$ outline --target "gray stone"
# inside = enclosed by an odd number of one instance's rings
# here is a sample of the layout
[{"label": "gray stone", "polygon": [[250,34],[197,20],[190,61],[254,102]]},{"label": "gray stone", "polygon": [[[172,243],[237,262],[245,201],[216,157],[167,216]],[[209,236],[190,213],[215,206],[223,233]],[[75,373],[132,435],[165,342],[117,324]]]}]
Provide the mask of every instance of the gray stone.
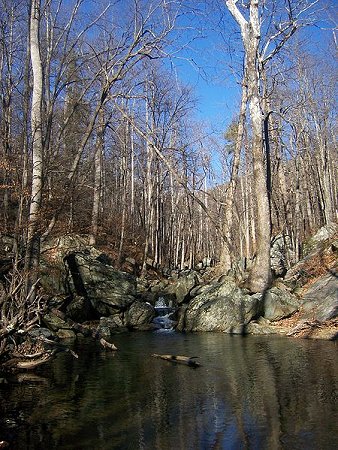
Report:
[{"label": "gray stone", "polygon": [[280,234],[276,236],[273,240],[271,244],[270,254],[271,262],[271,268],[275,276],[280,277],[285,276],[290,259],[293,261],[294,257],[291,240],[289,236],[284,236]]},{"label": "gray stone", "polygon": [[304,254],[307,254],[317,249],[320,244],[326,241],[331,238],[338,233],[338,224],[333,222],[332,222],[328,224],[319,229],[316,234],[309,239],[304,246]]},{"label": "gray stone", "polygon": [[184,331],[186,323],[185,322],[186,312],[188,308],[188,305],[186,304],[182,304],[180,308],[178,309],[177,314],[177,321],[176,330],[179,331]]},{"label": "gray stone", "polygon": [[66,322],[59,317],[51,313],[47,314],[45,314],[42,319],[45,325],[51,330],[55,332],[56,332],[61,329],[71,329],[71,326]]},{"label": "gray stone", "polygon": [[[204,289],[203,293],[196,296],[189,304],[184,317],[185,323],[185,330],[190,331],[219,331],[237,334],[245,333],[245,328],[252,318],[256,317],[260,311],[260,307],[261,296],[250,296],[237,287],[233,279],[229,278],[220,283],[216,283]],[[180,318],[180,321],[184,320]]]},{"label": "gray stone", "polygon": [[124,327],[124,323],[122,318],[119,314],[115,314],[115,315],[107,317],[101,317],[100,320],[97,331],[103,337],[108,338],[113,334],[120,329]]},{"label": "gray stone", "polygon": [[136,301],[130,307],[127,312],[125,321],[127,326],[132,327],[137,327],[145,325],[151,322],[155,315],[155,310],[153,306],[147,303]]},{"label": "gray stone", "polygon": [[74,339],[76,338],[76,334],[72,330],[68,329],[59,329],[56,334],[61,339]]},{"label": "gray stone", "polygon": [[54,237],[48,239],[42,243],[41,256],[41,269],[40,282],[46,292],[52,294],[69,294],[69,288],[71,288],[73,293],[75,292],[73,289],[72,282],[69,287],[69,283],[68,274],[65,265],[64,260],[69,255],[75,252],[83,252],[90,256],[93,259],[104,260],[104,261],[108,260],[108,257],[100,252],[94,247],[89,245],[89,236],[81,236],[74,234],[58,236]]},{"label": "gray stone", "polygon": [[75,294],[73,299],[67,307],[66,311],[68,316],[72,319],[77,322],[82,322],[90,319],[92,315],[92,310],[90,302],[86,297],[80,296]]},{"label": "gray stone", "polygon": [[281,319],[289,316],[295,312],[299,309],[299,300],[285,288],[279,287],[273,287],[267,291],[264,297],[263,305],[264,311],[264,317],[269,320],[273,321],[277,321]]},{"label": "gray stone", "polygon": [[89,253],[92,257],[97,257],[102,253],[93,247],[89,245],[89,236],[81,236],[74,234],[66,234],[58,237],[54,237],[50,238],[43,242],[42,247],[42,256],[44,260],[52,261],[56,261],[62,263],[64,258],[71,253],[77,252],[81,252],[85,251]]},{"label": "gray stone", "polygon": [[306,319],[313,319],[323,321],[337,317],[338,313],[338,274],[332,272],[318,279],[307,291],[303,297],[301,302],[302,308],[302,316]]},{"label": "gray stone", "polygon": [[199,278],[196,272],[192,271],[191,272],[182,276],[180,276],[176,284],[175,285],[174,292],[176,296],[176,301],[179,306],[181,304],[190,299],[190,292],[199,282]]},{"label": "gray stone", "polygon": [[94,258],[90,254],[82,253],[74,253],[66,256],[66,262],[69,268],[72,280],[72,289],[77,295],[85,297],[89,299],[94,310],[100,315],[111,315],[120,310],[125,310],[128,306],[134,302],[136,293],[136,277],[127,273],[114,270],[111,266],[103,263]]},{"label": "gray stone", "polygon": [[52,339],[52,340],[55,339],[56,335],[50,329],[41,327],[42,328],[36,328],[28,332],[28,335],[34,338],[43,337],[43,338]]},{"label": "gray stone", "polygon": [[50,261],[42,260],[40,267],[40,282],[45,292],[51,295],[60,294],[65,295],[68,293],[67,284],[67,276],[64,265],[63,261]]},{"label": "gray stone", "polygon": [[262,317],[259,318],[259,319],[255,321],[251,321],[247,326],[245,331],[249,334],[258,335],[263,335],[274,334],[285,335],[290,331],[290,327],[285,327],[276,325],[276,323],[270,321]]}]

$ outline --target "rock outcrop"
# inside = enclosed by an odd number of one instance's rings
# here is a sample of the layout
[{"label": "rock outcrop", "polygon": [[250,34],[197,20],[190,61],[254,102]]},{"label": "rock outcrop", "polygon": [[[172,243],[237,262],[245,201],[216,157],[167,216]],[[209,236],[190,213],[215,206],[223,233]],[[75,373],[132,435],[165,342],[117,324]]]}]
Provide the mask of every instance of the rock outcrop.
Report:
[{"label": "rock outcrop", "polygon": [[[120,330],[131,329],[151,329],[151,323],[155,315],[154,305],[160,297],[168,305],[175,307],[177,312],[177,331],[217,331],[238,334],[246,333],[259,334],[283,334],[334,339],[336,335],[338,308],[337,258],[338,246],[336,225],[332,224],[320,230],[308,243],[308,254],[285,274],[285,258],[289,243],[280,237],[275,239],[272,255],[275,275],[279,277],[274,286],[263,294],[250,295],[248,291],[239,287],[235,280],[229,276],[223,276],[217,281],[203,282],[203,273],[195,271],[182,271],[168,278],[158,279],[139,279],[128,273],[115,270],[110,263],[109,257],[90,247],[86,238],[71,236],[55,239],[45,246],[43,252],[44,257],[42,283],[44,290],[61,294],[53,300],[57,309],[61,304],[68,317],[79,322],[100,318],[99,328],[104,336],[108,336]],[[53,330],[68,333],[68,326],[51,315],[45,318],[46,325]],[[326,332],[327,322],[331,328]]]},{"label": "rock outcrop", "polygon": [[289,292],[286,287],[282,286],[283,287],[273,287],[266,292],[264,296],[263,305],[263,317],[268,320],[273,321],[277,321],[284,318],[289,316],[294,313],[299,309],[300,303],[296,296]]},{"label": "rock outcrop", "polygon": [[150,324],[155,315],[155,310],[153,306],[148,303],[137,301],[131,305],[126,314],[125,318],[125,322],[127,326],[133,328],[137,328],[142,327],[148,324]]},{"label": "rock outcrop", "polygon": [[69,283],[71,291],[80,296],[88,298],[93,309],[97,315],[107,316],[112,315],[121,310],[125,310],[135,301],[136,289],[136,279],[133,275],[115,270],[112,266],[108,265],[93,257],[85,252],[76,252],[68,255],[65,259],[70,274]]},{"label": "rock outcrop", "polygon": [[338,273],[332,271],[319,279],[307,289],[301,300],[302,319],[314,319],[322,322],[338,316]]},{"label": "rock outcrop", "polygon": [[247,292],[237,287],[236,283],[230,277],[224,280],[204,287],[190,302],[184,314],[184,320],[181,316],[179,322],[186,331],[219,331],[237,334],[241,334],[245,332],[245,327],[251,320],[259,314],[261,306],[261,295],[250,296]]}]

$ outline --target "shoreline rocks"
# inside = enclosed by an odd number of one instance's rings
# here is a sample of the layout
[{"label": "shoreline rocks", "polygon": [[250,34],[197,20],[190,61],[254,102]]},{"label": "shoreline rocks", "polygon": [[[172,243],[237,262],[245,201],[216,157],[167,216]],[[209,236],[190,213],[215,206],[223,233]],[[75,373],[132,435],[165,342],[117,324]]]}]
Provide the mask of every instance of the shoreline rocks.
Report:
[{"label": "shoreline rocks", "polygon": [[[156,280],[138,279],[132,274],[116,270],[111,264],[108,256],[89,246],[86,239],[76,236],[60,238],[45,246],[44,255],[45,271],[52,265],[54,270],[41,281],[44,288],[58,291],[60,307],[73,320],[80,322],[100,319],[100,327],[107,329],[107,334],[129,329],[140,330],[154,329],[151,323],[155,315],[154,303],[161,297],[168,305],[177,308],[177,330],[190,332],[199,331],[217,331],[238,334],[265,334],[298,335],[297,326],[302,330],[310,326],[317,329],[313,336],[335,339],[334,331],[338,313],[337,248],[334,228],[332,224],[328,229],[321,230],[312,238],[309,252],[307,256],[286,272],[284,279],[280,276],[266,293],[252,295],[247,291],[239,287],[234,278],[224,275],[216,281],[203,282],[203,271],[183,270],[174,277],[164,278]],[[273,243],[279,246],[275,253],[275,259],[281,258],[280,239]],[[325,327],[329,321],[331,332],[317,331]],[[60,329],[67,330],[61,323]],[[324,266],[328,260],[330,265]]]}]

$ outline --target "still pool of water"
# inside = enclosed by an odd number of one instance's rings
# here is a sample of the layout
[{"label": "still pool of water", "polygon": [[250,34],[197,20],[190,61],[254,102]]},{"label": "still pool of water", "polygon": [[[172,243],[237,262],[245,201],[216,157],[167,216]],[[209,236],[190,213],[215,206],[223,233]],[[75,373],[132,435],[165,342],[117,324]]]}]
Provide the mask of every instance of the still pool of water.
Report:
[{"label": "still pool of water", "polygon": [[[0,385],[0,440],[10,441],[12,449],[103,449],[187,450],[192,449],[249,449],[332,450],[338,448],[337,392],[338,376],[337,344],[333,342],[288,339],[279,337],[233,336],[211,333],[196,334],[162,333],[139,333],[118,334],[113,340],[119,349],[116,353],[104,352],[97,343],[85,339],[74,344],[80,359],[75,359],[68,353],[59,354],[50,364],[41,367],[35,376],[20,375],[13,383]],[[198,356],[202,366],[196,369],[153,358],[152,353]]]}]

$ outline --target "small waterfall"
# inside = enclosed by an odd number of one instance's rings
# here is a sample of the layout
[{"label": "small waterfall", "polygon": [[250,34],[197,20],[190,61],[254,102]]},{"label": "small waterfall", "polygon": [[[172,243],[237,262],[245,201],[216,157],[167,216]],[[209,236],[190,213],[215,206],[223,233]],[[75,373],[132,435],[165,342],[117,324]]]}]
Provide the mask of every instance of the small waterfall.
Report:
[{"label": "small waterfall", "polygon": [[169,302],[169,305],[167,305],[163,297],[159,297],[155,304],[154,309],[155,307],[156,315],[154,319],[153,318],[153,323],[158,327],[158,331],[173,331],[173,328],[176,322],[170,318],[175,313],[176,309],[172,307],[172,302]]}]

